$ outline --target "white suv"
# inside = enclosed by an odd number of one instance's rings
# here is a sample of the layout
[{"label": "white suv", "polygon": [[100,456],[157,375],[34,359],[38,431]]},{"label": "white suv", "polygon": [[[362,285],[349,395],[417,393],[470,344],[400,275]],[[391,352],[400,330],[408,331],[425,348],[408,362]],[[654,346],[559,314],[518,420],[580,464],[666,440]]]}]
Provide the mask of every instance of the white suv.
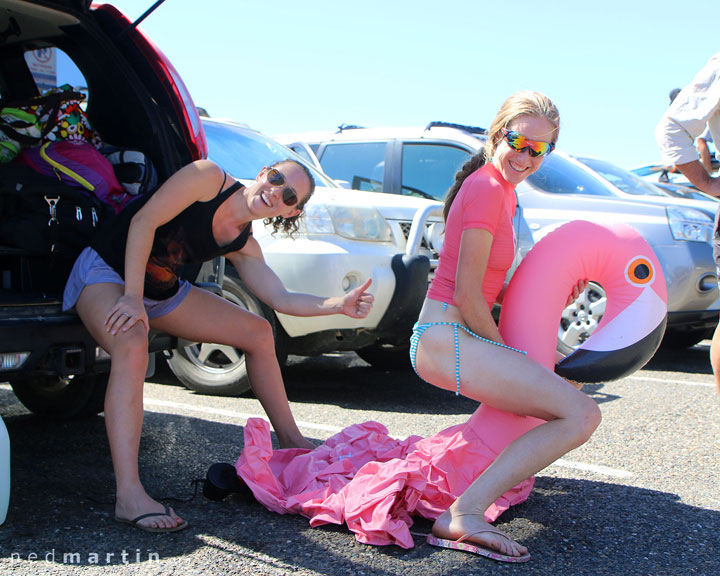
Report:
[{"label": "white suv", "polygon": [[[315,193],[306,206],[299,233],[293,238],[280,233],[274,235],[260,221],[253,224],[253,234],[262,246],[265,259],[289,290],[321,295],[339,295],[372,278],[371,292],[375,298],[373,309],[366,319],[353,319],[343,315],[300,317],[277,314],[268,308],[245,287],[229,265],[221,283],[224,297],[266,318],[275,328],[277,354],[281,364],[288,353],[309,356],[337,350],[355,350],[364,360],[381,367],[401,363],[408,364],[409,337],[426,293],[430,271],[436,266],[438,247],[434,245],[442,235],[442,204],[435,200],[395,197],[370,192],[356,193],[342,188],[312,167],[317,185]],[[242,351],[210,343],[181,342],[167,362],[183,385],[202,393],[221,395],[236,395],[250,389]],[[210,157],[238,180],[253,180],[263,167],[284,159],[302,160],[286,147],[242,124],[202,118]]]},{"label": "white suv", "polygon": [[[634,226],[655,250],[668,280],[668,325],[664,343],[680,347],[692,345],[709,335],[717,322],[720,305],[711,248],[712,220],[703,211],[703,207],[690,199],[683,207],[646,203],[642,198],[620,199],[616,188],[583,165],[560,151],[556,151],[546,159],[540,170],[518,186],[516,192],[521,210],[516,226],[520,258],[532,244],[551,230],[567,220],[623,221]],[[323,170],[334,179],[347,182],[353,189],[381,191],[389,195],[442,199],[460,166],[483,146],[487,132],[482,128],[434,122],[425,127],[360,128],[346,125],[334,132],[315,132],[277,136],[278,140],[298,151],[311,151],[317,158]],[[559,328],[559,350],[566,353],[586,340],[595,328],[604,310],[604,291],[593,285],[573,306],[566,310]]]}]

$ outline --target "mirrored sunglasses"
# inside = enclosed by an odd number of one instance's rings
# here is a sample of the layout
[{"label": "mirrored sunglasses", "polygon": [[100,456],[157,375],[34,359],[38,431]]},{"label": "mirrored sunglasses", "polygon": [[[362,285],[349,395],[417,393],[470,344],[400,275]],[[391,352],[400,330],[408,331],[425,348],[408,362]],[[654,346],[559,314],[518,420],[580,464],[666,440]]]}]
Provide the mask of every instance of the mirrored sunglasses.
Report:
[{"label": "mirrored sunglasses", "polygon": [[[274,168],[270,168],[266,174],[267,181],[274,187],[283,187],[286,183],[284,175],[278,170]],[[296,192],[290,187],[287,186],[282,189],[282,201],[287,206],[295,206],[298,202],[298,198]]]},{"label": "mirrored sunglasses", "polygon": [[529,152],[532,157],[540,157],[551,153],[555,149],[555,144],[546,142],[531,140],[520,134],[514,131],[501,128],[502,132],[510,147],[516,151],[521,152],[528,148]]}]

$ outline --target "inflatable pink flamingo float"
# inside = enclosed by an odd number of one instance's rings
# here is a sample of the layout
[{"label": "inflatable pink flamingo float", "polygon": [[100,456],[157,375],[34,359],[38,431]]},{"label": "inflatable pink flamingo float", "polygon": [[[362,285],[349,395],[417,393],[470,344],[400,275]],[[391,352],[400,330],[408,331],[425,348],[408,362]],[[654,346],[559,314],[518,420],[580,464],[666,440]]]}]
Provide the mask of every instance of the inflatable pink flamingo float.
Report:
[{"label": "inflatable pink flamingo float", "polygon": [[[244,432],[244,449],[235,466],[238,475],[249,487],[258,501],[278,513],[302,514],[310,519],[311,526],[345,523],[360,542],[377,545],[396,544],[407,549],[414,545],[410,530],[413,515],[434,519],[451,504],[509,443],[542,421],[503,412],[482,404],[466,422],[446,429],[428,438],[413,437],[400,441],[390,438],[384,426],[374,421],[348,427],[314,450],[273,450],[268,423],[261,419],[249,419]],[[649,246],[634,229],[624,224],[602,225],[576,220],[559,227],[536,244],[521,263],[507,288],[499,326],[507,345],[526,351],[533,358],[551,369],[555,366],[557,329],[566,298],[580,278],[598,282],[607,293],[607,307],[599,327],[581,347],[554,367],[564,377],[583,382],[600,382],[624,377],[644,365],[653,356],[663,336],[667,314],[665,281],[660,264]],[[495,521],[502,512],[528,498],[535,479],[530,477],[500,497],[486,512],[487,521]],[[542,302],[542,306],[527,306],[528,302]]]}]

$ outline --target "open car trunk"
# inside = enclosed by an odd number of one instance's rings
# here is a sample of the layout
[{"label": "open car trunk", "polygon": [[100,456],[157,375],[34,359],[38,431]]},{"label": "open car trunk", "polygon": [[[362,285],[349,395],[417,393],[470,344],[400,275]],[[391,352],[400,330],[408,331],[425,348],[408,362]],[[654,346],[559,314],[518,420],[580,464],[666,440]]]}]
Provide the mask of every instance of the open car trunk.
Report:
[{"label": "open car trunk", "polygon": [[[147,194],[184,165],[208,155],[204,133],[192,99],[173,66],[150,40],[111,4],[92,6],[89,0],[0,0],[0,113],[19,106],[24,111],[47,90],[65,84],[82,95],[62,139],[69,141],[80,135],[80,122],[75,127],[73,118],[84,116],[100,137],[101,144],[93,149],[107,159],[112,151],[132,151],[142,157],[142,167],[153,166],[156,184],[140,191]],[[37,250],[35,243],[18,241],[6,233],[0,242],[0,381],[8,380],[24,404],[34,411],[68,416],[102,409],[102,394],[90,393],[98,386],[102,387],[109,363],[73,312],[62,313],[60,297],[76,254]],[[28,198],[30,187],[17,187],[8,167],[16,162],[15,158],[0,164],[0,236],[13,226],[29,239],[44,232],[42,224],[36,229],[17,225],[25,214],[19,206]],[[53,192],[39,195],[40,203],[60,198],[55,211],[68,204],[55,179]],[[217,264],[199,278],[200,266],[184,272],[189,280],[206,280],[218,270]],[[151,351],[173,347],[172,338],[158,334],[151,343]],[[48,142],[46,136],[36,144],[22,143],[22,149],[37,149]],[[67,166],[53,167],[54,174],[61,178]],[[52,207],[48,204],[47,223],[53,218]]]}]

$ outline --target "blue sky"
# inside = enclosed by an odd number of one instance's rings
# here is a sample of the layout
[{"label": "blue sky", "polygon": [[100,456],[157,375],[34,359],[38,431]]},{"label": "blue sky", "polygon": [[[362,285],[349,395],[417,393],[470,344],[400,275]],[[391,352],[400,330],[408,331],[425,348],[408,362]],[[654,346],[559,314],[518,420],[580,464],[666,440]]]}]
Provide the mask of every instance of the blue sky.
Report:
[{"label": "blue sky", "polygon": [[[414,126],[437,120],[487,126],[506,96],[520,89],[538,90],[552,98],[560,110],[562,126],[559,147],[567,152],[600,157],[627,168],[660,162],[652,131],[668,103],[668,92],[689,82],[711,55],[720,50],[717,0],[691,0],[680,3],[667,0],[608,0],[598,3],[573,1],[397,0],[319,0],[307,2],[284,0],[167,0],[140,27],[160,46],[182,75],[197,105],[205,107],[212,116],[232,118],[269,134],[313,130],[330,130],[345,122],[367,126]],[[135,20],[154,0],[114,0],[113,4]]]}]

